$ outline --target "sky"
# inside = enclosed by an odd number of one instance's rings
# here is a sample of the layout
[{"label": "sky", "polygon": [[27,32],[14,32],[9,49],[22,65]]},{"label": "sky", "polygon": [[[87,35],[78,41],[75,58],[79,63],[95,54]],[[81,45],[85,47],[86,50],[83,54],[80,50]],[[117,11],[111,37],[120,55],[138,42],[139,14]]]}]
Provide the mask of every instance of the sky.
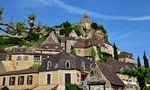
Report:
[{"label": "sky", "polygon": [[36,14],[37,18],[37,22],[41,22],[43,25],[47,25],[51,26],[60,24],[65,21],[67,20],[73,24],[79,22],[84,14],[85,12],[89,16],[91,20],[100,24],[104,25],[104,26],[108,33],[109,39],[112,44],[115,43],[122,51],[126,51],[134,54],[135,63],[139,54],[141,61],[142,64],[143,62],[143,53],[145,50],[150,64],[150,10],[150,0],[0,0],[0,7],[4,8],[3,21],[8,22],[26,21],[27,20],[27,16],[32,13]]}]

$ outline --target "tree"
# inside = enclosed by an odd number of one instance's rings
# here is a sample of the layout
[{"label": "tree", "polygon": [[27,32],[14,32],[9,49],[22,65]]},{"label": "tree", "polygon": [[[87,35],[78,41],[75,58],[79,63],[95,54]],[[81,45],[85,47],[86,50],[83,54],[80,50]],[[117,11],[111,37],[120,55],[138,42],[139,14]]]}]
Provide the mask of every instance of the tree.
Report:
[{"label": "tree", "polygon": [[140,59],[138,55],[137,62],[138,67],[141,67]]},{"label": "tree", "polygon": [[77,52],[75,48],[73,47],[71,47],[71,54],[76,55],[77,55],[76,52]]},{"label": "tree", "polygon": [[91,27],[96,30],[97,28],[98,30],[98,26],[97,23],[93,22],[92,21]]},{"label": "tree", "polygon": [[122,74],[127,75],[131,77],[136,77],[140,87],[140,90],[144,90],[144,88],[146,85],[145,80],[146,82],[146,78],[150,78],[150,68],[147,68],[139,67],[135,69],[130,70],[132,69],[123,70]]},{"label": "tree", "polygon": [[118,53],[117,48],[115,44],[115,42],[113,46],[114,52],[114,59],[118,60]]},{"label": "tree", "polygon": [[96,52],[93,47],[91,54],[92,54],[91,57],[92,55],[92,60],[94,60],[95,62],[96,56]]},{"label": "tree", "polygon": [[148,59],[144,50],[143,60],[144,58],[144,66],[145,68],[149,68],[149,64]]},{"label": "tree", "polygon": [[99,59],[101,59],[102,52],[101,51],[101,47],[99,46],[97,46],[97,48]]},{"label": "tree", "polygon": [[0,8],[0,23],[2,20],[3,8]]}]

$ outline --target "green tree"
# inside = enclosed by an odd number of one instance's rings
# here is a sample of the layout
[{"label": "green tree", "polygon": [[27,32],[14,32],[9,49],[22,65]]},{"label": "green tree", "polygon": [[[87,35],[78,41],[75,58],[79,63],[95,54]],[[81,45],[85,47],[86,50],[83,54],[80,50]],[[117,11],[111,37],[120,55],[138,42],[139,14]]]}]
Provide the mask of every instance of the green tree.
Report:
[{"label": "green tree", "polygon": [[123,70],[122,74],[127,75],[131,77],[136,77],[139,85],[140,86],[140,90],[144,90],[144,88],[146,85],[146,78],[150,78],[150,68],[147,68],[139,67],[135,69],[133,69]]},{"label": "green tree", "polygon": [[144,50],[143,60],[144,58],[144,66],[145,68],[149,68],[149,64],[148,59]]},{"label": "green tree", "polygon": [[137,62],[138,67],[141,67],[141,64],[139,56],[138,55]]},{"label": "green tree", "polygon": [[114,59],[118,60],[118,53],[117,48],[115,44],[115,42],[113,46],[114,52]]},{"label": "green tree", "polygon": [[2,17],[3,11],[5,9],[1,8],[0,9],[0,21],[2,21]]},{"label": "green tree", "polygon": [[99,59],[101,59],[102,52],[101,51],[101,47],[99,46],[97,46],[97,48]]},{"label": "green tree", "polygon": [[98,30],[98,26],[97,23],[93,22],[92,21],[91,27],[96,30],[97,28]]},{"label": "green tree", "polygon": [[76,55],[77,55],[77,52],[75,48],[73,47],[71,47],[71,54]]},{"label": "green tree", "polygon": [[93,48],[91,53],[92,59],[93,60],[95,61],[96,59],[96,52],[94,48]]}]

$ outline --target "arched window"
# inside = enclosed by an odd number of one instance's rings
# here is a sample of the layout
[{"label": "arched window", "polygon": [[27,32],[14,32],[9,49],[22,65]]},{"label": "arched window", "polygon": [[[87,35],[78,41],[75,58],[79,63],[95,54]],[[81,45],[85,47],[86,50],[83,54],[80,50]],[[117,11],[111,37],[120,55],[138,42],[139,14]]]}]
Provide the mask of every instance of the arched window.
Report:
[{"label": "arched window", "polygon": [[85,63],[83,62],[82,61],[81,65],[85,71]]},{"label": "arched window", "polygon": [[66,61],[65,66],[66,68],[70,68],[70,61]]},{"label": "arched window", "polygon": [[47,63],[47,70],[50,70],[51,66],[51,62],[49,60]]}]

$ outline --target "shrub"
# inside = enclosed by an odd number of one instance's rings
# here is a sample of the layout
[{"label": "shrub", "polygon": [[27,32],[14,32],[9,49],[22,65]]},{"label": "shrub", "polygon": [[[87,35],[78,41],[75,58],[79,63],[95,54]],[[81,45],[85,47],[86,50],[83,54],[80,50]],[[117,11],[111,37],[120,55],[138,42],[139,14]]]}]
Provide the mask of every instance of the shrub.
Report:
[{"label": "shrub", "polygon": [[65,89],[68,90],[80,90],[78,86],[75,84],[65,84]]}]

